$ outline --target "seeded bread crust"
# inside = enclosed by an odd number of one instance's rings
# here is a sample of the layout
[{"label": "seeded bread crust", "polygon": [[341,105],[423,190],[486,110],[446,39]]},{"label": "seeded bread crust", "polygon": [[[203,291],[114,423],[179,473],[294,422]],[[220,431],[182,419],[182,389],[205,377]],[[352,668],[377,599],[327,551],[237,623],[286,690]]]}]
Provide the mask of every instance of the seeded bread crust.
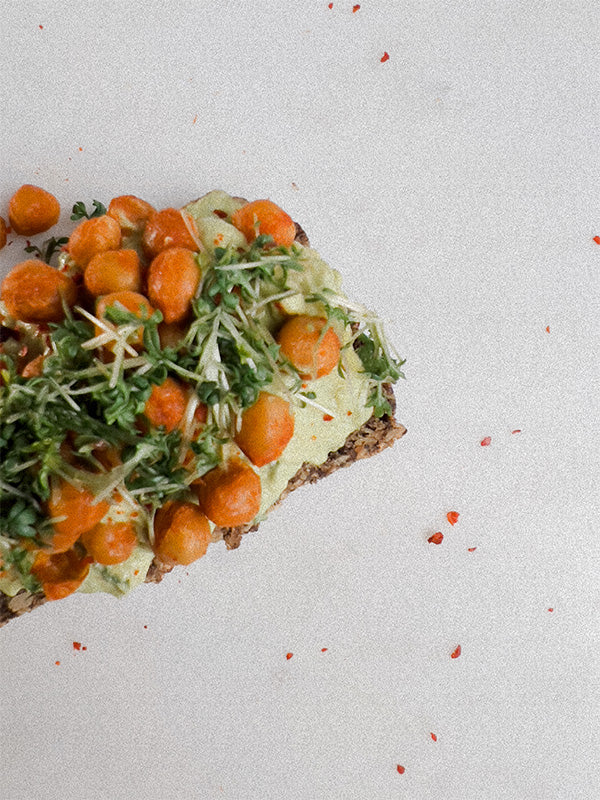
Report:
[{"label": "seeded bread crust", "polygon": [[[385,384],[383,388],[385,396],[390,404],[392,413],[378,418],[373,416],[359,429],[348,436],[343,446],[336,451],[330,453],[326,461],[320,465],[305,463],[289,481],[284,491],[270,510],[280,504],[288,494],[303,485],[313,483],[339,469],[350,465],[359,460],[370,457],[389,447],[406,433],[406,428],[395,420],[395,399],[391,385]],[[41,593],[32,594],[23,590],[13,597],[9,597],[0,593],[0,628],[14,618],[31,611],[46,602],[45,596]],[[234,528],[217,528],[214,534],[223,538],[228,549],[238,549],[244,534],[258,530],[258,523]],[[155,559],[152,563],[145,579],[145,583],[158,583],[173,567],[160,562]],[[296,240],[308,247],[308,239],[302,228],[296,223]]]}]

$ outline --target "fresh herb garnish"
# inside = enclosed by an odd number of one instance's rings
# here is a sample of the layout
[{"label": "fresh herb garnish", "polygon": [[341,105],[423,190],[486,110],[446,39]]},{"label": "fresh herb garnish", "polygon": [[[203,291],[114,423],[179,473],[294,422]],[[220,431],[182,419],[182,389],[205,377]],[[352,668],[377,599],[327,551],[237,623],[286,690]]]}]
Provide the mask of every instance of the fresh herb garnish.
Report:
[{"label": "fresh herb garnish", "polygon": [[53,257],[62,247],[68,243],[68,237],[62,237],[58,238],[52,237],[43,242],[41,247],[35,245],[29,244],[24,248],[24,251],[29,254],[34,254],[43,261],[48,264],[51,264]]},{"label": "fresh herb garnish", "polygon": [[71,220],[73,221],[77,221],[84,218],[90,219],[94,217],[99,217],[105,215],[107,211],[106,207],[100,202],[96,200],[92,200],[93,209],[88,212],[83,201],[79,201],[75,203],[72,209]]}]

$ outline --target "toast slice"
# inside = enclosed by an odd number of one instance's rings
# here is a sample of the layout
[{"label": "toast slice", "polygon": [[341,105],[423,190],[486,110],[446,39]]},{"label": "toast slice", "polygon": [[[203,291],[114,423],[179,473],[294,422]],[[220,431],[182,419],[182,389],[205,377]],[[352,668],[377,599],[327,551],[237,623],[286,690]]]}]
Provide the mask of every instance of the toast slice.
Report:
[{"label": "toast slice", "polygon": [[[395,419],[396,402],[391,384],[387,383],[382,386],[384,399],[389,403],[390,412],[379,416],[372,415],[360,428],[348,435],[342,447],[330,453],[324,462],[317,465],[307,462],[302,464],[273,505],[269,508],[269,512],[283,501],[289,493],[306,484],[314,483],[341,468],[349,466],[356,461],[373,456],[389,447],[406,433],[406,428]],[[33,610],[47,601],[43,593],[32,593],[24,589],[11,597],[0,592],[0,627],[15,618]],[[258,529],[258,523],[251,523],[243,526],[232,528],[215,528],[214,538],[223,539],[228,550],[238,548],[244,535]],[[148,570],[144,581],[156,583],[161,581],[163,577],[173,569],[173,565],[162,562],[155,557]],[[296,241],[304,246],[309,246],[309,240],[303,229],[296,222]]]}]

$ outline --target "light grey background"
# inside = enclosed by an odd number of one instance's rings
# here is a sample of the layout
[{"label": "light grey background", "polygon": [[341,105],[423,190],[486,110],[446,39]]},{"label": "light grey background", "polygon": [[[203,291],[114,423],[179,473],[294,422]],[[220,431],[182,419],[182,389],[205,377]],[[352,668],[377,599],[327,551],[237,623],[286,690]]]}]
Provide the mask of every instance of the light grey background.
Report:
[{"label": "light grey background", "polygon": [[[22,182],[53,190],[63,205],[65,232],[72,203],[134,192],[158,206],[180,205],[216,187],[250,198],[271,197],[303,224],[317,250],[344,274],[347,293],[379,311],[406,364],[407,381],[398,386],[398,416],[410,432],[393,450],[294,495],[235,553],[215,545],[201,562],[121,601],[80,595],[45,607],[0,631],[0,796],[3,800],[165,798],[420,800],[566,800],[599,797],[600,551],[598,528],[598,287],[600,222],[598,4],[594,2],[363,2],[355,14],[351,2],[224,2],[175,3],[4,3],[0,17],[0,214]],[[0,252],[2,273],[24,256],[17,241]],[[439,548],[426,542],[439,529],[446,536]],[[461,512],[455,528],[444,520],[449,509]]]}]

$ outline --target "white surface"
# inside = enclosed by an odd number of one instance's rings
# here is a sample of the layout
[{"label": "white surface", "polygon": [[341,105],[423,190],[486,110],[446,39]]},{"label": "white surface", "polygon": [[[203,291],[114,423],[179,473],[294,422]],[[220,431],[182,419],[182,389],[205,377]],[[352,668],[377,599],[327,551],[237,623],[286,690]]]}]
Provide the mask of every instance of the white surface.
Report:
[{"label": "white surface", "polygon": [[[125,599],[80,596],[46,606],[0,630],[0,795],[3,799],[106,798],[354,799],[541,800],[598,797],[600,599],[598,515],[598,288],[600,216],[598,8],[596,2],[364,2],[355,14],[351,2],[206,2],[81,4],[20,2],[3,4],[0,25],[0,214],[18,185],[32,182],[55,192],[63,206],[66,231],[71,204],[133,192],[160,206],[179,205],[217,186],[249,198],[272,197],[305,226],[315,247],[344,273],[347,292],[379,311],[406,362],[407,381],[398,387],[398,417],[410,431],[392,450],[297,493],[234,553],[216,546],[195,566]],[[17,240],[0,253],[3,272],[23,257]],[[425,540],[438,529],[446,536],[438,548]],[[455,527],[444,520],[449,509],[461,512]]]}]

